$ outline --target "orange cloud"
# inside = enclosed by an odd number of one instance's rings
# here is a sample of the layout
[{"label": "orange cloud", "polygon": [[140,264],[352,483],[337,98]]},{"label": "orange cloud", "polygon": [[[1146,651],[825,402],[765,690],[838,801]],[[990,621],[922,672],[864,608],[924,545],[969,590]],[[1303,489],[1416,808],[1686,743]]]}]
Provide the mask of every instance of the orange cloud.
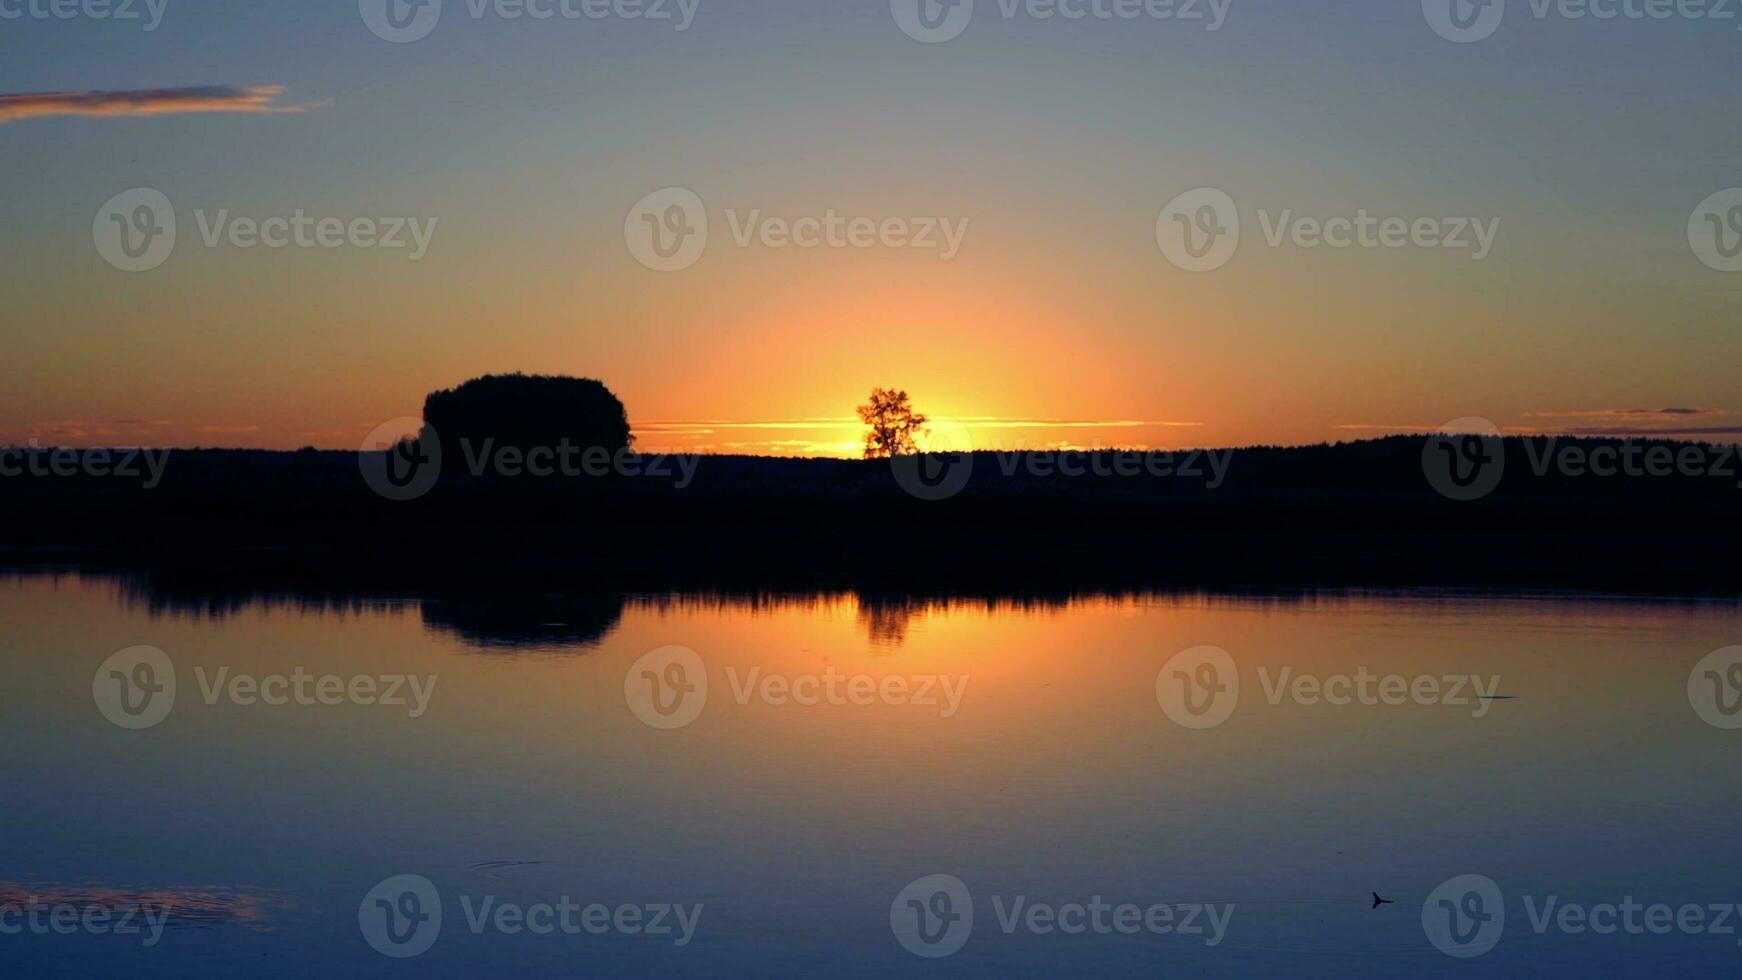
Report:
[{"label": "orange cloud", "polygon": [[137,90],[0,94],[0,124],[23,119],[56,116],[128,117],[186,113],[296,113],[308,107],[300,105],[279,106],[271,104],[285,91],[282,85],[257,86],[212,86]]},{"label": "orange cloud", "polygon": [[1706,408],[1669,407],[1658,409],[1641,408],[1570,411],[1544,411],[1523,413],[1525,418],[1601,418],[1669,420],[1703,416],[1726,415],[1726,411]]}]

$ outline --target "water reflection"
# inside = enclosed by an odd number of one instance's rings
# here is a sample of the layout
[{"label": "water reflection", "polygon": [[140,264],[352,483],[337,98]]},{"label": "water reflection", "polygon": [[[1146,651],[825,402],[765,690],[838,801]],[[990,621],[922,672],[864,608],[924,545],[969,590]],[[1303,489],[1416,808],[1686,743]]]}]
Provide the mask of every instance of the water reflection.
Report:
[{"label": "water reflection", "polygon": [[625,608],[622,595],[581,595],[512,593],[504,595],[474,595],[425,598],[419,604],[425,627],[437,633],[448,633],[479,649],[512,651],[534,648],[565,648],[581,651],[598,646],[618,624]]},{"label": "water reflection", "polygon": [[[272,929],[172,929],[139,971],[134,946],[76,936],[0,941],[0,973],[167,976],[258,975],[303,959],[329,975],[369,975],[389,966],[359,935],[358,905],[380,881],[416,873],[437,886],[452,924],[415,966],[420,975],[905,975],[921,965],[891,936],[890,903],[910,883],[934,873],[959,877],[983,904],[982,926],[939,975],[1251,976],[1472,975],[1427,944],[1418,912],[1441,882],[1479,872],[1503,886],[1517,918],[1484,966],[1501,975],[1734,975],[1734,942],[1720,937],[1533,935],[1524,899],[1734,902],[1737,734],[1704,722],[1688,701],[1688,675],[1705,654],[1742,638],[1737,605],[1439,593],[1254,595],[1183,593],[901,594],[870,589],[797,592],[558,588],[558,583],[382,577],[334,587],[251,574],[210,577],[113,571],[0,581],[0,780],[14,833],[0,836],[0,864],[18,881],[106,883],[55,888],[73,901],[126,901],[170,890],[136,883],[234,881],[289,899],[266,914]],[[582,901],[706,902],[702,931],[692,947],[469,930],[462,899],[546,903],[568,894]],[[1221,945],[1002,932],[991,897],[1062,903],[1098,895],[1121,903],[1234,902],[1239,908]],[[215,679],[296,674],[427,678],[435,695],[421,715],[376,703],[277,704],[220,693]],[[115,652],[144,643],[166,651],[181,684],[171,714],[149,731],[120,728],[93,701],[93,675]],[[1219,728],[1186,728],[1158,700],[1158,678],[1177,654],[1209,644],[1236,660],[1240,694]],[[709,685],[689,724],[662,729],[638,714],[626,682],[648,654],[676,645],[694,651]],[[1366,676],[1490,679],[1512,702],[1335,702],[1323,696],[1333,679]],[[869,678],[877,699],[796,700],[807,678]],[[944,704],[881,695],[890,680],[915,693],[932,677]],[[195,917],[251,914],[204,900],[182,902]],[[1313,697],[1284,694],[1299,678],[1316,678]],[[1373,890],[1399,904],[1371,909]]]},{"label": "water reflection", "polygon": [[933,616],[969,611],[986,617],[1041,612],[1064,613],[1079,605],[1140,604],[1150,601],[1188,601],[1209,606],[1338,609],[1378,600],[1405,600],[1419,611],[1443,610],[1450,614],[1487,604],[1531,602],[1646,603],[1664,609],[1735,609],[1737,600],[1708,597],[1648,597],[1418,589],[1303,589],[1254,591],[1183,589],[1064,589],[944,594],[862,588],[737,590],[701,588],[673,591],[601,589],[592,581],[574,590],[554,589],[550,578],[521,581],[506,573],[481,576],[448,572],[323,579],[320,572],[245,567],[221,572],[141,568],[0,570],[0,580],[31,578],[109,583],[125,607],[145,609],[150,615],[221,619],[253,609],[308,615],[352,617],[417,611],[427,631],[456,638],[477,652],[589,652],[611,636],[627,611],[769,614],[777,610],[850,611],[871,646],[897,649],[908,641],[916,625]]},{"label": "water reflection", "polygon": [[[257,929],[270,928],[269,911],[282,900],[255,889],[214,886],[121,888],[97,883],[65,884],[46,882],[0,881],[0,908],[17,910],[18,918],[28,918],[35,912],[52,921],[56,909],[73,909],[86,924],[100,917],[106,930],[120,933],[164,926],[174,927],[236,925]],[[71,918],[64,912],[59,913],[63,921]]]}]

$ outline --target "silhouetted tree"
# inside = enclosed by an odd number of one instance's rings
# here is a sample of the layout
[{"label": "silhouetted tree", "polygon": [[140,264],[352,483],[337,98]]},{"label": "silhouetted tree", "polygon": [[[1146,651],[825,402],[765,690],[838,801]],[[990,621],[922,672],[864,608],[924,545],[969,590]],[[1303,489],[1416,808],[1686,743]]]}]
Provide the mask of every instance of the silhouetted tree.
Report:
[{"label": "silhouetted tree", "polygon": [[474,454],[490,439],[494,449],[517,448],[523,451],[543,447],[573,446],[579,451],[598,447],[613,452],[628,447],[633,439],[623,403],[598,380],[550,376],[533,376],[518,374],[479,377],[455,388],[428,394],[423,408],[424,420],[440,437],[446,467],[460,461],[462,440],[470,445]]},{"label": "silhouetted tree", "polygon": [[916,452],[915,436],[924,432],[929,418],[912,410],[907,392],[880,388],[873,388],[868,404],[858,407],[857,412],[862,421],[871,428],[865,439],[865,458],[884,458]]}]

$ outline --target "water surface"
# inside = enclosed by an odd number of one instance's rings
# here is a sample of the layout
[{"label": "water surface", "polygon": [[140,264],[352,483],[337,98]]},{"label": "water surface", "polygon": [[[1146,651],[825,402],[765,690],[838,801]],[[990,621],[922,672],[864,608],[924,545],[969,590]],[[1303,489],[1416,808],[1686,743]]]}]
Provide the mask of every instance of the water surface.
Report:
[{"label": "water surface", "polygon": [[[528,975],[1151,976],[1736,975],[1742,956],[1735,934],[1536,931],[1529,911],[1544,902],[1714,905],[1742,901],[1742,846],[1734,832],[1742,733],[1708,725],[1689,703],[1689,672],[1712,651],[1742,642],[1735,604],[1441,593],[1293,596],[1129,595],[1040,600],[654,596],[168,598],[129,580],[61,573],[0,579],[0,770],[7,832],[0,836],[0,902],[170,909],[157,942],[82,928],[0,934],[5,973],[78,976]],[[487,900],[526,908],[567,898],[579,906],[701,906],[692,936],[473,930],[467,914]],[[1231,908],[1221,934],[1046,932],[1000,922],[1018,895],[1027,903]],[[1505,932],[1490,952],[1468,961],[1443,954],[1424,931],[1422,906],[1442,883],[1467,873],[1490,877],[1503,893]],[[205,688],[222,676],[419,678],[427,704],[251,704]],[[178,680],[174,705],[158,725],[133,731],[105,718],[92,683],[112,654],[143,645],[163,650]],[[904,888],[934,874],[959,878],[974,901],[974,926],[955,954],[923,959],[905,950],[890,921]],[[429,880],[444,923],[425,953],[393,960],[372,947],[358,911],[379,883],[404,874]],[[1498,699],[1335,705],[1271,692],[1285,670],[1296,677],[1483,678]],[[1177,723],[1162,704],[1174,656],[1204,645],[1227,651],[1241,684],[1227,721],[1200,730]],[[709,688],[686,725],[647,706],[675,703],[668,647],[695,651]],[[791,690],[829,691],[843,703],[792,704]]]}]

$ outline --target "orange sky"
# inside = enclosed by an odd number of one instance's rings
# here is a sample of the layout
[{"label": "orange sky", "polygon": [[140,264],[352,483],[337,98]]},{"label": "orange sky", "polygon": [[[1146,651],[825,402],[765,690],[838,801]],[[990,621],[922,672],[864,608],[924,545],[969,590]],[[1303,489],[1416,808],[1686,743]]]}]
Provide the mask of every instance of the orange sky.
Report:
[{"label": "orange sky", "polygon": [[[1735,438],[1738,274],[1708,268],[1689,247],[1690,210],[1735,181],[1737,127],[1708,80],[1734,67],[1729,37],[1632,30],[1586,37],[1524,30],[1492,47],[1447,44],[1412,6],[1357,16],[1265,2],[1212,35],[1167,24],[987,22],[951,45],[915,43],[879,8],[720,11],[681,36],[648,24],[606,34],[457,21],[420,44],[386,45],[348,8],[298,13],[186,10],[143,46],[93,25],[23,24],[33,39],[0,66],[0,92],[56,91],[55,112],[92,102],[122,115],[39,115],[0,123],[0,157],[16,175],[0,226],[8,382],[0,391],[0,442],[356,448],[381,422],[417,414],[425,394],[482,374],[518,371],[599,377],[622,397],[648,448],[788,453],[851,451],[858,427],[755,424],[848,418],[873,386],[902,388],[933,418],[1178,424],[970,429],[984,447],[1293,444],[1429,429],[1463,417],[1487,417],[1507,431],[1672,427]],[[199,222],[219,212],[256,221],[300,210],[319,216],[439,220],[426,256],[362,248],[245,248],[202,240]],[[1427,248],[1314,248],[1266,240],[1265,221],[1290,216],[1464,217],[1499,223],[1491,255]],[[788,221],[821,214],[964,222],[958,255],[894,247],[785,249],[733,237],[732,224],[751,212]],[[172,200],[181,235],[163,266],[135,274],[110,266],[93,243],[93,217],[114,194],[150,187]],[[1158,247],[1158,218],[1178,195],[1207,186],[1237,200],[1245,228],[1237,255],[1215,272],[1182,271]],[[694,266],[663,274],[638,263],[624,233],[638,200],[675,186],[705,201],[712,235]],[[1666,106],[1661,91],[1697,93]]]}]

